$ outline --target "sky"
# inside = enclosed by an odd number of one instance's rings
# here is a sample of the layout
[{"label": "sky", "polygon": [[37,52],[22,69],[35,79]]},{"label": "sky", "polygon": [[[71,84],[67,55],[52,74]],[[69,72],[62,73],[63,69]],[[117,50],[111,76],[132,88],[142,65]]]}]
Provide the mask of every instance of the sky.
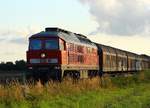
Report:
[{"label": "sky", "polygon": [[28,38],[33,34],[44,30],[45,27],[57,27],[68,30],[73,32],[80,33],[85,35],[92,40],[92,41],[111,46],[140,54],[145,54],[150,55],[150,1],[148,0],[88,0],[0,0],[0,58],[0,62],[13,61],[22,59],[26,60],[26,52],[28,48]]}]

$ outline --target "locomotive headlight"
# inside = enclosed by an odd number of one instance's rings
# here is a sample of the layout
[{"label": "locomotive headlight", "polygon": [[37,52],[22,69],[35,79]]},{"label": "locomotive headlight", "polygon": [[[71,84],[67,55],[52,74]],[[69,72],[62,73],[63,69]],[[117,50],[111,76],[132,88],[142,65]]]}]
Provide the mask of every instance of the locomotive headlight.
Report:
[{"label": "locomotive headlight", "polygon": [[32,70],[34,68],[32,67],[28,67],[28,69]]},{"label": "locomotive headlight", "polygon": [[45,58],[46,56],[45,52],[44,54],[43,52],[41,55],[41,58]]}]

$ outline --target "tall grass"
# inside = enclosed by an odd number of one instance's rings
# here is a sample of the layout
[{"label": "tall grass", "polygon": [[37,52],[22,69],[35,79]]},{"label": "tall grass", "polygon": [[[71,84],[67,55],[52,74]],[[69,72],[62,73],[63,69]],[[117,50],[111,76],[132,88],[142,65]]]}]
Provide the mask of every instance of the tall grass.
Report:
[{"label": "tall grass", "polygon": [[140,72],[140,73],[133,76],[123,77],[111,77],[107,76],[100,78],[98,77],[90,79],[86,79],[78,80],[78,81],[67,78],[62,82],[57,82],[49,81],[47,84],[43,85],[40,82],[40,81],[35,84],[29,83],[25,85],[21,85],[17,82],[13,82],[8,85],[1,85],[0,88],[0,108],[49,108],[53,107],[53,108],[57,107],[60,108],[64,107],[71,108],[80,108],[78,107],[85,108],[83,107],[92,108],[90,107],[97,108],[149,108],[150,106],[150,92],[148,88],[150,88],[150,71],[143,71],[145,72]]}]

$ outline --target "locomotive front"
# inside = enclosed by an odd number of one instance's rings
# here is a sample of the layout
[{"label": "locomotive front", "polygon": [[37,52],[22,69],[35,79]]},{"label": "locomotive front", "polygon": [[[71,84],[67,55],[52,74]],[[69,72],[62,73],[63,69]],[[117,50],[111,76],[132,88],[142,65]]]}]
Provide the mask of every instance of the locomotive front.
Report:
[{"label": "locomotive front", "polygon": [[63,39],[59,38],[58,34],[59,32],[57,28],[46,28],[46,31],[41,32],[33,35],[29,38],[29,47],[27,53],[27,64],[29,71],[30,69],[30,74],[37,80],[41,79],[42,80],[48,80],[51,76],[51,78],[60,79],[61,79],[61,65],[63,61],[61,56],[63,52],[64,55],[65,53],[65,41],[64,43]]}]

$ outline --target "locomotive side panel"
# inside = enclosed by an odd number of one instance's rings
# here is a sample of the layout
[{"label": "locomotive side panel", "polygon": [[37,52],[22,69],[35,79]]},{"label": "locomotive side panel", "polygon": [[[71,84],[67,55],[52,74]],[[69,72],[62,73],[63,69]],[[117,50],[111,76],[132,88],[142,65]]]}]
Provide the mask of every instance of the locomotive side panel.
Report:
[{"label": "locomotive side panel", "polygon": [[68,44],[68,48],[66,54],[68,59],[67,62],[67,67],[69,67],[73,69],[73,68],[78,70],[83,69],[92,69],[90,70],[94,69],[98,70],[98,58],[97,49],[84,46],[75,44],[73,43],[66,43]]},{"label": "locomotive side panel", "polygon": [[[87,74],[92,75],[96,73],[98,73],[99,68],[98,63],[98,57],[99,59],[97,52],[97,48],[93,42],[92,42],[87,38],[86,37],[79,34],[67,33],[61,33],[61,38],[64,41],[66,50],[65,51],[61,50],[62,66],[62,68],[64,75],[61,76],[71,75],[71,76],[75,74],[81,78],[87,77],[89,75]],[[62,43],[63,45],[63,42]]]}]

